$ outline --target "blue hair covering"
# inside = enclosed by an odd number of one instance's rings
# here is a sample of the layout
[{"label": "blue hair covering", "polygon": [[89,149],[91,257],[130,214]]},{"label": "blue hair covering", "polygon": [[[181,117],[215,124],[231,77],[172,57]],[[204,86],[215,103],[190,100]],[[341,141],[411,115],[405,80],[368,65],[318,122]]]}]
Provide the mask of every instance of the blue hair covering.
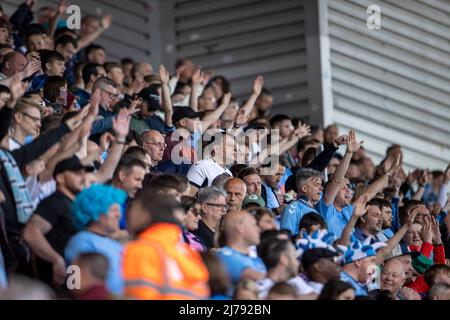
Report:
[{"label": "blue hair covering", "polygon": [[117,204],[122,208],[127,198],[127,194],[122,190],[113,187],[108,185],[94,184],[88,188],[83,190],[76,197],[73,206],[74,222],[77,229],[81,230],[87,227],[91,222],[95,222],[99,220],[100,215],[106,215],[109,209],[112,205]]}]

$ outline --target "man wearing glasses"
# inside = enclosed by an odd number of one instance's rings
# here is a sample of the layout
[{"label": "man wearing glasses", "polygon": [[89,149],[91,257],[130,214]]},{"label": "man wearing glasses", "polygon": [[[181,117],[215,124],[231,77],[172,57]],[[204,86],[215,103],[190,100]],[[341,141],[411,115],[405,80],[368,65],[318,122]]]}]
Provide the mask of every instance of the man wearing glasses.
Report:
[{"label": "man wearing glasses", "polygon": [[198,229],[192,232],[202,240],[208,250],[217,246],[215,243],[215,235],[219,228],[220,222],[223,216],[227,213],[228,207],[226,200],[227,198],[227,194],[223,189],[214,187],[201,188],[197,196],[201,206],[201,219],[198,225]]},{"label": "man wearing glasses", "polygon": [[100,98],[100,102],[99,115],[105,118],[112,116],[116,114],[113,109],[115,100],[119,99],[120,95],[117,88],[117,84],[109,78],[105,77],[101,77],[95,81],[94,86],[93,84],[92,92],[94,92],[98,89],[102,90],[101,91]]},{"label": "man wearing glasses", "polygon": [[12,123],[10,130],[8,141],[8,150],[11,151],[18,149],[22,146],[28,142],[27,139],[32,139],[38,135],[41,127],[41,114],[39,106],[34,104],[28,103],[22,100],[16,105],[13,112]]},{"label": "man wearing glasses", "polygon": [[151,160],[151,165],[150,172],[157,173],[158,171],[156,168],[157,164],[162,160],[165,149],[167,145],[164,138],[160,132],[155,130],[148,130],[141,135],[141,139],[144,150],[145,149]]}]

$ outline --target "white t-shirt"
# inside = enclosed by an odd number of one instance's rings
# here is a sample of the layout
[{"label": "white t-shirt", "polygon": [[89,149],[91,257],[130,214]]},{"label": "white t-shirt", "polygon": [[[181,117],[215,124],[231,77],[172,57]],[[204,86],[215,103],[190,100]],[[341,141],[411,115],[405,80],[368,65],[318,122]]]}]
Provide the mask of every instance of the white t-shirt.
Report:
[{"label": "white t-shirt", "polygon": [[10,137],[8,139],[8,148],[9,146],[8,150],[11,151],[13,151],[22,147],[22,145],[20,144],[14,139]]},{"label": "white t-shirt", "polygon": [[[313,290],[301,277],[297,276],[288,280],[287,283],[293,286],[298,294],[300,295],[304,295],[309,294],[313,292]],[[259,298],[262,299],[266,299],[268,295],[270,290],[275,284],[273,280],[269,278],[264,278],[256,283],[257,287],[259,291]]]},{"label": "white t-shirt", "polygon": [[227,169],[225,169],[212,159],[210,158],[206,158],[199,161],[190,168],[187,174],[187,178],[191,184],[199,189],[203,187],[207,187],[211,186],[214,179],[218,176],[224,173],[232,177],[232,173]]},{"label": "white t-shirt", "polygon": [[33,209],[36,209],[39,203],[44,199],[52,194],[56,191],[56,181],[53,179],[46,182],[40,182],[37,176],[31,176],[26,179],[26,186],[29,191],[33,205]]},{"label": "white t-shirt", "polygon": [[315,282],[311,281],[310,282],[309,280],[308,285],[316,294],[320,294],[324,286],[322,283]]}]

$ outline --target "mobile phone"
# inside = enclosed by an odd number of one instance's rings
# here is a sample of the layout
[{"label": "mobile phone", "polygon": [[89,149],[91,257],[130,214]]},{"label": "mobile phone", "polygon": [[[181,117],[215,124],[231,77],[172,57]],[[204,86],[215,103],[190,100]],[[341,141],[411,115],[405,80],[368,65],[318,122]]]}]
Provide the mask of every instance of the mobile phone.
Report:
[{"label": "mobile phone", "polygon": [[60,96],[63,107],[67,108],[67,89],[64,87],[60,87]]}]

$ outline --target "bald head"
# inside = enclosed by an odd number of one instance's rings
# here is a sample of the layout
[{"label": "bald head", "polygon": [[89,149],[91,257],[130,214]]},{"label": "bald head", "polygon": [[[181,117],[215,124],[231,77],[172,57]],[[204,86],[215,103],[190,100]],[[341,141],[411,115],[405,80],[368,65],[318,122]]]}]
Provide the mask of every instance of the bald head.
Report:
[{"label": "bald head", "polygon": [[27,61],[25,57],[22,53],[15,51],[7,54],[3,59],[3,63],[2,72],[6,77],[10,77],[17,73],[21,70],[23,69],[27,62]]},{"label": "bald head", "polygon": [[225,183],[224,188],[228,195],[227,199],[227,203],[229,206],[231,211],[232,210],[239,210],[241,209],[244,198],[247,192],[247,188],[245,182],[242,180],[238,178],[231,178]]},{"label": "bald head", "polygon": [[260,230],[257,224],[256,220],[248,211],[242,210],[233,210],[228,212],[223,221],[223,230],[225,234],[226,240],[226,244],[232,247],[234,246],[243,247],[248,247],[259,244],[260,240]]},{"label": "bald head", "polygon": [[159,131],[153,130],[148,130],[141,135],[141,139],[144,148],[149,155],[151,159],[153,165],[155,165],[162,160],[162,159],[166,145],[165,144],[165,140],[163,136]]}]

